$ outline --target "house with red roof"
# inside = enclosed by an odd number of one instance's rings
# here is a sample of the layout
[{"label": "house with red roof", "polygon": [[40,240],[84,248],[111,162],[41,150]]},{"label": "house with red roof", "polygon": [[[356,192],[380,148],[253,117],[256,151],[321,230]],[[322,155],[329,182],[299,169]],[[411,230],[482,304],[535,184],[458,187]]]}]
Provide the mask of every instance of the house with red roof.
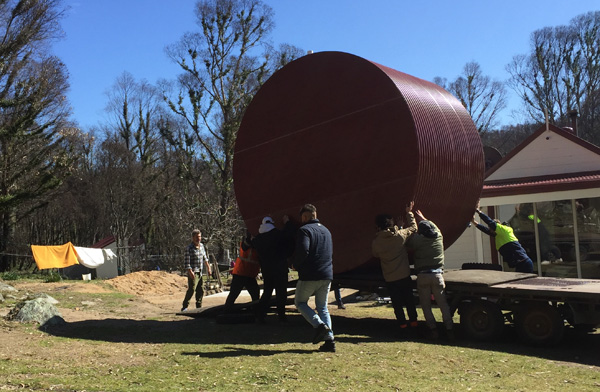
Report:
[{"label": "house with red roof", "polygon": [[[541,127],[486,172],[480,203],[481,209],[492,217],[509,224],[533,261],[535,272],[542,276],[553,276],[583,278],[600,278],[600,148],[577,137],[576,131],[547,124]],[[469,227],[463,234],[446,252],[446,268],[460,268],[463,263],[489,263],[503,265],[504,270],[509,270],[496,251],[492,238],[473,227]]]}]

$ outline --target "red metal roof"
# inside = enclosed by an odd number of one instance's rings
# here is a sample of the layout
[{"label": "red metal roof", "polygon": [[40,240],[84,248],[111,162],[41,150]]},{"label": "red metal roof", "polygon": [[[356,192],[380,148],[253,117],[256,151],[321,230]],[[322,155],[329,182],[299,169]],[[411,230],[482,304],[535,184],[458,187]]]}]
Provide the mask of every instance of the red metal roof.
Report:
[{"label": "red metal roof", "polygon": [[523,194],[545,193],[572,190],[577,190],[595,188],[600,188],[600,171],[595,171],[591,172],[569,173],[562,174],[522,178],[506,179],[494,181],[486,181],[482,191],[482,197],[488,197],[507,196]]},{"label": "red metal roof", "polygon": [[98,248],[102,249],[115,242],[115,237],[113,236],[109,236],[100,240],[96,243],[91,246],[93,248]]}]

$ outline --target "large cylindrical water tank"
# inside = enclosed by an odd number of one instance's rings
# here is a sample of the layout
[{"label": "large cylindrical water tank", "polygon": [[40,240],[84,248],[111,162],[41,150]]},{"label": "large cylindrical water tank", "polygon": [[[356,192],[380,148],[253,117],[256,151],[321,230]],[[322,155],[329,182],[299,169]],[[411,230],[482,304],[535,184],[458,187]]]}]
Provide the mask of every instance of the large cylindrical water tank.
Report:
[{"label": "large cylindrical water tank", "polygon": [[297,219],[302,204],[311,203],[317,207],[319,220],[332,231],[334,246],[334,273],[340,273],[354,269],[371,261],[371,243],[375,233],[374,217],[381,212],[403,217],[406,203],[412,200],[427,218],[435,222],[443,232],[445,247],[450,246],[463,232],[471,218],[482,189],[484,168],[483,148],[474,123],[465,109],[456,98],[439,86],[348,53],[336,52],[323,52],[304,56],[288,64],[269,78],[253,99],[246,111],[236,140],[233,171],[235,192],[239,207],[248,229],[256,235],[262,217],[270,215],[277,221],[285,214]]}]

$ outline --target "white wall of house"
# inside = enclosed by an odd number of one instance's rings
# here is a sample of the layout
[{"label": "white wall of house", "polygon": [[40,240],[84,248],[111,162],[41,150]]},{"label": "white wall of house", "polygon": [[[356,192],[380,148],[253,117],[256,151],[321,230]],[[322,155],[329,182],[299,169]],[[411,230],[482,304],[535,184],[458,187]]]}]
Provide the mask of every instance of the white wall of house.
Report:
[{"label": "white wall of house", "polygon": [[560,135],[552,131],[545,131],[488,177],[486,181],[516,178],[522,178],[556,174],[561,173],[573,173],[598,170],[600,158],[596,153],[575,143],[570,142]]},{"label": "white wall of house", "polygon": [[468,227],[463,233],[449,248],[445,250],[445,269],[460,269],[463,263],[492,263],[489,237],[474,227]]}]

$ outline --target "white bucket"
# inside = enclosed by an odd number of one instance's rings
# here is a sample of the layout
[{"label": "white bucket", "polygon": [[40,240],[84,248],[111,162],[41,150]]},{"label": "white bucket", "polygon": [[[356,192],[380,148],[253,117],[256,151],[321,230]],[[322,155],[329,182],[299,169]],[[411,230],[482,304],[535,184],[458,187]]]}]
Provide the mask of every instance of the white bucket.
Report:
[{"label": "white bucket", "polygon": [[85,281],[90,281],[91,279],[91,273],[87,273],[89,274],[82,274],[82,279]]}]

